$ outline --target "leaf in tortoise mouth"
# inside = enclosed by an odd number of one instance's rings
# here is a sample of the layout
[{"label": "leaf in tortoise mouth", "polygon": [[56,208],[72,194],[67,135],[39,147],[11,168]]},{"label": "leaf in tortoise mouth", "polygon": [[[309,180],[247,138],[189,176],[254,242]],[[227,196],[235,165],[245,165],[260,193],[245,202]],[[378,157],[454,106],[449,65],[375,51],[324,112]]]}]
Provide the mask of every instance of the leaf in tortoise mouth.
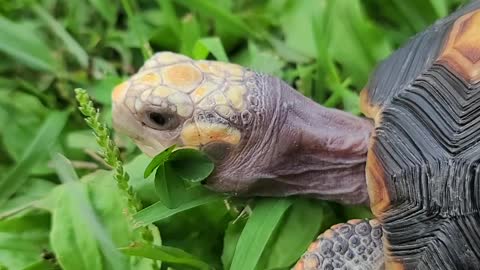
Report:
[{"label": "leaf in tortoise mouth", "polygon": [[212,172],[214,168],[214,164],[204,153],[194,149],[180,149],[173,151],[175,145],[166,149],[155,157],[145,169],[144,176],[146,179],[155,169],[155,188],[160,197],[160,201],[167,207],[171,209],[176,208],[188,201],[192,196],[191,192],[188,188],[190,183],[196,184],[206,179]]},{"label": "leaf in tortoise mouth", "polygon": [[160,153],[151,160],[151,161],[147,166],[144,172],[144,178],[148,178],[154,170],[160,166],[162,166],[169,158],[173,150],[176,146],[177,145],[172,145]]}]

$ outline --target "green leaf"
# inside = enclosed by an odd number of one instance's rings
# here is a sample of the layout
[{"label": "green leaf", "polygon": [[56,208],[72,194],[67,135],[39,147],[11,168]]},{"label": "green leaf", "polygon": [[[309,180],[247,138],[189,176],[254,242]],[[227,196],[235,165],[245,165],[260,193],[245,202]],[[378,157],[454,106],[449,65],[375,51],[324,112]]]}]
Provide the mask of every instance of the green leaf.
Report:
[{"label": "green leaf", "polygon": [[[95,205],[90,201],[90,197],[102,196],[104,200],[111,200],[110,207],[114,206],[119,207],[121,200],[116,192],[112,189],[107,192],[102,192],[98,189],[89,190],[89,186],[81,184],[74,170],[66,158],[58,154],[54,158],[54,165],[59,175],[60,179],[65,182],[63,190],[60,190],[52,218],[52,222],[51,241],[53,249],[63,269],[67,270],[98,269],[128,269],[125,258],[116,248],[108,232],[105,228],[95,211]],[[118,219],[109,222],[118,222],[121,224],[126,222],[124,218]],[[125,235],[116,235],[119,237],[125,237],[129,232],[124,230],[120,231]],[[121,209],[110,210],[116,211],[121,213]],[[98,192],[97,195],[93,192]]]},{"label": "green leaf", "polygon": [[65,29],[62,24],[56,21],[54,17],[53,17],[45,10],[41,6],[37,5],[33,5],[32,9],[37,15],[52,31],[56,36],[62,40],[65,45],[66,50],[70,52],[77,60],[81,67],[86,68],[88,65],[88,55],[82,47],[78,43]]},{"label": "green leaf", "polygon": [[221,40],[217,37],[211,37],[209,38],[202,38],[196,42],[193,48],[193,55],[194,59],[205,59],[210,52],[217,60],[225,62],[229,62],[227,55],[223,47]]},{"label": "green leaf", "polygon": [[159,195],[160,200],[166,207],[171,208],[176,208],[180,205],[185,202],[188,195],[186,188],[185,182],[179,177],[174,169],[170,165],[170,163],[166,163],[158,166],[155,176],[155,186],[156,190]]},{"label": "green leaf", "polygon": [[448,12],[448,0],[430,0],[430,2],[432,6],[436,13],[436,14],[439,18],[447,16]]},{"label": "green leaf", "polygon": [[225,232],[223,248],[222,254],[221,258],[224,269],[230,269],[235,254],[235,250],[239,239],[244,228],[246,223],[246,218],[241,218],[233,221],[229,223],[227,228]]},{"label": "green leaf", "polygon": [[175,0],[175,2],[179,3],[185,6],[186,8],[197,11],[211,18],[216,20],[220,23],[226,26],[233,31],[239,34],[245,34],[249,36],[249,37],[258,38],[259,36],[254,30],[241,19],[228,10],[222,8],[217,4],[213,1],[195,0]]},{"label": "green leaf", "polygon": [[46,197],[56,185],[48,181],[40,179],[29,179],[27,185],[23,185],[18,191],[13,198],[9,199],[5,204],[0,207],[0,219],[16,214],[19,212],[24,211],[30,208],[35,206],[38,201]]},{"label": "green leaf", "polygon": [[209,159],[207,155],[200,151],[193,149],[178,149],[171,154],[169,162],[170,165],[174,171],[179,177],[185,181],[194,182],[199,182],[204,180],[213,172],[214,168],[214,163]]},{"label": "green leaf", "polygon": [[317,238],[317,236],[334,223],[336,224],[335,213],[328,203],[315,200],[295,199],[294,203],[287,213],[282,219],[282,223],[278,227],[270,241],[268,247],[262,255],[262,260],[266,263],[259,269],[278,269],[291,267],[301,256],[307,249],[310,244]]},{"label": "green leaf", "polygon": [[144,29],[142,25],[141,17],[134,13],[134,7],[130,0],[121,0],[122,5],[128,17],[128,21],[129,25],[133,32],[134,36],[139,44],[144,60],[149,59],[153,53],[147,38],[146,37]]},{"label": "green leaf", "polygon": [[8,128],[3,130],[3,142],[5,145],[5,149],[14,160],[18,162],[25,151],[28,145],[38,133],[38,131],[49,112],[47,108],[41,103],[39,99],[34,96],[19,91],[10,90],[0,91],[0,106],[11,119],[17,119],[14,121],[8,121]]},{"label": "green leaf", "polygon": [[129,182],[139,199],[146,204],[149,205],[158,201],[159,200],[158,195],[155,190],[154,181],[154,175],[150,175],[146,181],[143,176],[146,166],[151,162],[151,158],[145,155],[146,154],[141,154],[134,158],[129,163],[125,164],[125,171],[129,172],[130,178]]},{"label": "green leaf", "polygon": [[9,269],[21,269],[28,266],[37,261],[41,258],[41,254],[46,250],[50,250],[49,241],[50,216],[45,212],[33,212],[22,216],[0,221],[0,263]]},{"label": "green leaf", "polygon": [[87,90],[90,95],[97,101],[105,105],[111,105],[112,102],[111,97],[112,91],[116,85],[121,84],[124,80],[124,78],[119,77],[115,75],[111,75],[106,77],[99,81],[92,87],[88,89]]},{"label": "green leaf", "polygon": [[34,29],[33,29],[21,24],[13,22],[0,15],[0,50],[13,58],[34,69],[55,73],[58,69],[58,64],[54,58],[51,50],[39,36]]},{"label": "green leaf", "polygon": [[262,72],[276,76],[282,76],[282,68],[287,64],[276,55],[269,51],[265,50],[260,50],[254,42],[249,42],[248,49],[249,56],[248,58],[248,62],[242,63],[256,71]]},{"label": "green leaf", "polygon": [[344,206],[343,209],[343,215],[345,220],[356,219],[370,219],[375,218],[371,211],[369,207],[365,206]]},{"label": "green leaf", "polygon": [[114,25],[117,19],[117,14],[118,8],[117,3],[116,1],[106,0],[89,0],[90,3],[99,13],[110,25]]},{"label": "green leaf", "polygon": [[163,16],[164,16],[167,23],[171,30],[176,36],[178,38],[180,35],[181,28],[181,24],[171,0],[157,0],[157,4],[158,3],[161,8],[162,6]]},{"label": "green leaf", "polygon": [[143,226],[172,216],[178,213],[203,205],[218,201],[224,199],[224,197],[220,195],[206,191],[203,187],[199,186],[191,189],[190,192],[190,200],[181,205],[174,209],[170,209],[161,202],[158,202],[150,206],[143,209],[134,215],[134,217],[137,226]]},{"label": "green leaf", "polygon": [[63,112],[53,111],[47,118],[34,139],[30,143],[23,154],[21,158],[17,163],[5,176],[0,179],[0,206],[12,195],[25,184],[28,178],[27,178],[33,166],[38,162],[45,158],[47,154],[57,141],[58,137],[63,129],[69,116],[69,112]]},{"label": "green leaf", "polygon": [[127,247],[121,248],[119,249],[127,255],[134,256],[138,256],[157,260],[161,260],[163,262],[172,264],[177,265],[181,265],[190,266],[197,269],[211,269],[208,264],[204,262],[192,255],[186,252],[181,249],[176,248],[167,246],[159,246],[146,243],[136,242]]},{"label": "green leaf", "polygon": [[50,270],[55,269],[56,265],[51,262],[43,259],[31,264],[21,270]]},{"label": "green leaf", "polygon": [[[134,229],[124,212],[127,207],[126,199],[113,180],[111,172],[105,171],[98,171],[86,176],[80,182],[68,161],[63,157],[56,156],[54,164],[64,184],[55,191],[55,203],[51,236],[52,247],[62,268],[66,270],[73,269],[103,269],[107,270],[112,269],[153,270],[155,266],[151,260],[147,259],[131,260],[125,255],[118,251],[117,247],[127,245],[132,241],[139,241],[143,238],[139,231]],[[152,232],[154,243],[160,243],[158,231],[151,227],[147,228]]]},{"label": "green leaf", "polygon": [[152,173],[155,169],[164,164],[169,158],[176,145],[172,145],[154,157],[145,169],[144,174],[144,178],[148,178]]},{"label": "green leaf", "polygon": [[238,241],[230,270],[246,270],[255,269],[266,246],[275,229],[280,222],[282,217],[291,205],[293,203],[287,199],[272,200],[274,199],[265,199],[258,202],[253,211]]},{"label": "green leaf", "polygon": [[193,57],[193,52],[196,42],[201,38],[201,32],[200,25],[198,21],[196,16],[193,15],[185,17],[182,21],[181,28],[181,41],[180,53],[188,56]]}]

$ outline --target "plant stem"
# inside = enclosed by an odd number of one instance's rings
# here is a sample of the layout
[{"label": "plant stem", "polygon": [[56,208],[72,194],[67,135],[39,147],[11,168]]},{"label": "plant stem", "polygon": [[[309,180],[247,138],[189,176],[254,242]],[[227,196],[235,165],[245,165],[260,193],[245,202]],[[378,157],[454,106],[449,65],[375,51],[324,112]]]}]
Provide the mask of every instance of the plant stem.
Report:
[{"label": "plant stem", "polygon": [[132,188],[129,184],[129,177],[128,173],[124,171],[122,162],[119,157],[119,149],[110,137],[109,129],[99,120],[100,116],[98,109],[95,108],[87,92],[83,89],[75,89],[76,94],[76,98],[79,103],[79,109],[84,116],[86,122],[93,131],[97,142],[101,149],[101,155],[106,163],[112,167],[114,171],[114,178],[120,191],[124,194],[127,199],[128,204],[128,216],[130,217],[139,210],[140,210],[142,206],[140,201],[136,196]]}]

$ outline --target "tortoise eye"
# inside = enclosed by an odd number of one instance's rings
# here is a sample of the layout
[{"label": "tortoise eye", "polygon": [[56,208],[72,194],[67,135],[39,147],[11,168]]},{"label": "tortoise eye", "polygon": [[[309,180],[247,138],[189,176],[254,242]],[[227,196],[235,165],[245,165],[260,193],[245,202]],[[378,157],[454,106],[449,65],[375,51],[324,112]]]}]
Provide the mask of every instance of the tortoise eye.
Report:
[{"label": "tortoise eye", "polygon": [[161,130],[166,130],[175,128],[180,124],[176,115],[171,113],[172,112],[163,112],[151,111],[153,112],[148,112],[145,114],[145,118],[144,123],[150,127],[154,129]]},{"label": "tortoise eye", "polygon": [[153,112],[149,114],[149,116],[152,122],[159,126],[164,126],[166,124],[167,120],[167,119],[163,114],[155,112]]}]

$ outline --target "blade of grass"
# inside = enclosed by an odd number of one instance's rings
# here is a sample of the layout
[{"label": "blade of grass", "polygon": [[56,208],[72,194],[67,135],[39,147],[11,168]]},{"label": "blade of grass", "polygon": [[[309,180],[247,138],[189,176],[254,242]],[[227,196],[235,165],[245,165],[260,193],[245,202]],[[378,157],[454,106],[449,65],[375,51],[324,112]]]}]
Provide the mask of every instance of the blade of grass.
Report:
[{"label": "blade of grass", "polygon": [[136,35],[139,40],[140,41],[142,54],[145,60],[149,59],[152,55],[152,49],[142,30],[141,29],[138,24],[137,19],[135,16],[133,6],[130,0],[121,0],[122,5],[126,13]]},{"label": "blade of grass", "polygon": [[167,263],[182,265],[193,267],[197,269],[212,269],[209,265],[196,257],[188,253],[181,249],[176,248],[167,246],[161,246],[137,242],[133,242],[129,247],[119,248],[119,250],[128,255],[132,256],[136,256],[148,258],[161,261]]},{"label": "blade of grass", "polygon": [[178,38],[180,37],[181,29],[181,24],[171,0],[157,0],[158,5],[161,7],[167,22],[169,26],[172,31],[176,36]]},{"label": "blade of grass", "polygon": [[48,26],[55,35],[63,41],[65,45],[65,49],[71,53],[76,59],[81,66],[81,67],[86,68],[88,65],[88,56],[86,52],[71,35],[67,32],[65,28],[50,15],[45,9],[38,5],[33,5],[32,9],[37,16]]},{"label": "blade of grass", "polygon": [[205,59],[210,52],[217,60],[225,62],[229,62],[227,55],[221,41],[218,37],[210,37],[208,38],[202,38],[196,42],[193,48],[193,57],[196,59]]},{"label": "blade of grass", "polygon": [[199,40],[201,36],[201,32],[200,25],[197,19],[197,17],[191,14],[184,17],[182,21],[181,27],[181,31],[180,40],[181,40],[180,53],[188,56],[193,57],[193,49],[197,40]]},{"label": "blade of grass", "polygon": [[445,17],[448,13],[448,1],[446,0],[430,0],[430,2],[438,17]]},{"label": "blade of grass", "polygon": [[23,185],[26,183],[30,172],[38,161],[45,158],[47,153],[54,145],[57,142],[58,138],[66,123],[70,112],[66,111],[53,111],[47,118],[39,130],[37,135],[26,149],[18,163],[0,180],[0,206]]},{"label": "blade of grass", "polygon": [[15,59],[34,69],[56,73],[58,68],[58,64],[54,58],[51,49],[46,44],[32,29],[20,24],[11,21],[0,15],[0,51],[5,53]]},{"label": "blade of grass", "polygon": [[110,25],[114,25],[116,21],[117,17],[117,12],[118,8],[116,5],[116,1],[96,0],[89,0],[90,3],[109,24]]},{"label": "blade of grass", "polygon": [[223,9],[213,1],[195,0],[176,0],[174,1],[184,6],[189,9],[197,11],[204,15],[217,20],[221,23],[228,26],[229,29],[236,32],[244,34],[252,38],[261,39],[261,36],[256,32],[241,19],[228,10]]},{"label": "blade of grass", "polygon": [[105,259],[112,268],[110,269],[128,269],[128,266],[121,264],[122,260],[121,258],[122,254],[118,251],[116,247],[103,225],[99,220],[89,200],[87,193],[81,192],[82,188],[77,186],[81,184],[81,183],[70,161],[62,155],[57,153],[58,154],[53,155],[53,163],[59,177],[66,185],[66,190],[75,202],[76,209],[72,209],[72,213],[78,213],[81,218],[86,220],[90,228],[89,228],[95,237],[97,239]]},{"label": "blade of grass", "polygon": [[269,240],[277,226],[280,222],[282,217],[291,205],[291,201],[286,199],[274,200],[267,199],[259,202],[255,207],[241,235],[237,244],[232,264],[230,270],[250,270],[255,268]]},{"label": "blade of grass", "polygon": [[212,193],[206,194],[204,192],[200,192],[195,196],[190,197],[190,200],[174,209],[170,209],[162,203],[158,202],[147,207],[136,213],[133,217],[135,221],[135,226],[138,227],[144,226],[163,219],[167,218],[176,214],[193,208],[199,206],[203,205],[224,199],[224,197],[220,195]]},{"label": "blade of grass", "polygon": [[22,269],[23,270],[49,270],[54,269],[54,265],[52,262],[48,261],[42,259]]}]

